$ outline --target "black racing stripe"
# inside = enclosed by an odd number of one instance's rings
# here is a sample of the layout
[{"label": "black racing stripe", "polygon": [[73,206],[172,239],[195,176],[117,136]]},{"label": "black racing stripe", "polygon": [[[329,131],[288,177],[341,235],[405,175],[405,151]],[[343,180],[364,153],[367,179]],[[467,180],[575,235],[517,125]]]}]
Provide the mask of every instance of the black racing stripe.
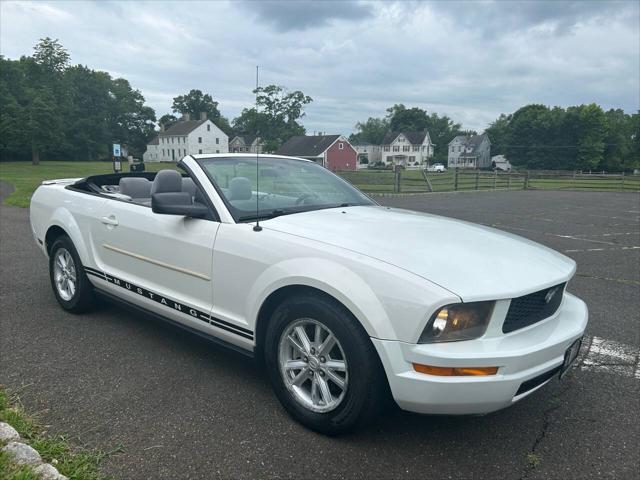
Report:
[{"label": "black racing stripe", "polygon": [[104,280],[105,279],[105,275],[101,272],[90,270],[89,270],[85,268],[85,273],[98,277]]},{"label": "black racing stripe", "polygon": [[161,304],[165,306],[179,311],[184,314],[196,319],[203,321],[210,325],[251,340],[253,339],[253,332],[250,330],[211,316],[207,313],[172,299],[151,291],[145,288],[89,267],[85,267],[86,273],[100,278],[110,283],[120,287]]}]

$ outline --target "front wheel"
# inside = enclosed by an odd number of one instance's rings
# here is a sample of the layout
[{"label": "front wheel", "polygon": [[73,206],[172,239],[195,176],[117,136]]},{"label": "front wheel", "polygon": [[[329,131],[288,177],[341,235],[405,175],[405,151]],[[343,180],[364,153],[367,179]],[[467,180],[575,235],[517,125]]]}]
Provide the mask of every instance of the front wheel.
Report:
[{"label": "front wheel", "polygon": [[61,236],[52,244],[49,260],[49,265],[51,285],[55,296],[60,305],[66,310],[73,313],[80,313],[86,311],[93,305],[94,299],[93,288],[86,276],[85,272],[77,252],[70,238],[66,236]]},{"label": "front wheel", "polygon": [[288,299],[279,306],[272,315],[265,338],[265,363],[277,397],[291,416],[304,425],[318,432],[331,435],[343,433],[372,420],[384,405],[386,382],[380,361],[368,336],[348,311],[336,301],[321,295],[309,294]]}]

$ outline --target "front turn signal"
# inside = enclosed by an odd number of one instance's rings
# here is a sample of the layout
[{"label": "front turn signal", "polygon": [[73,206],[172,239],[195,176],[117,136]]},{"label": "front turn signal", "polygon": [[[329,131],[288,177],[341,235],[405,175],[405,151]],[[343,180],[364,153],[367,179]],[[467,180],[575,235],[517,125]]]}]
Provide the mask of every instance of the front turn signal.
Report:
[{"label": "front turn signal", "polygon": [[425,365],[413,363],[414,370],[420,373],[439,376],[485,376],[494,375],[498,372],[498,367],[444,367]]}]

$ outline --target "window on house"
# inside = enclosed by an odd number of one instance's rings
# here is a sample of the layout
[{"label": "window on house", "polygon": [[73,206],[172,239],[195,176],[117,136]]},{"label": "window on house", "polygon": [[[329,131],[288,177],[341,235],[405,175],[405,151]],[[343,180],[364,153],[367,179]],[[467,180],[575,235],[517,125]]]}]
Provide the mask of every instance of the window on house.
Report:
[{"label": "window on house", "polygon": [[202,137],[198,137],[198,143],[202,143]]},{"label": "window on house", "polygon": [[202,154],[203,153],[202,149],[199,149],[199,154]]},{"label": "window on house", "polygon": [[218,150],[216,150],[216,153],[220,153],[220,151]]},{"label": "window on house", "polygon": [[403,146],[403,151],[407,152],[410,151],[410,146]]},{"label": "window on house", "polygon": [[414,156],[409,156],[409,160],[410,162],[414,162],[416,157]]},{"label": "window on house", "polygon": [[175,141],[175,137],[171,137],[171,143],[173,144]]},{"label": "window on house", "polygon": [[384,146],[384,150],[385,152],[389,152],[390,151],[390,147],[388,146]]},{"label": "window on house", "polygon": [[216,138],[216,144],[219,144],[219,138]]},{"label": "window on house", "polygon": [[207,131],[210,131],[211,129],[211,125],[209,124],[207,124]]},{"label": "window on house", "polygon": [[420,147],[418,146],[414,146],[413,149],[413,151],[420,151]]},{"label": "window on house", "polygon": [[162,149],[162,154],[164,157],[165,153],[165,149]]},{"label": "window on house", "polygon": [[393,150],[394,152],[398,152],[400,151],[400,147],[398,146],[393,146]]},{"label": "window on house", "polygon": [[344,148],[344,143],[340,142],[339,145],[339,150],[343,150]]}]

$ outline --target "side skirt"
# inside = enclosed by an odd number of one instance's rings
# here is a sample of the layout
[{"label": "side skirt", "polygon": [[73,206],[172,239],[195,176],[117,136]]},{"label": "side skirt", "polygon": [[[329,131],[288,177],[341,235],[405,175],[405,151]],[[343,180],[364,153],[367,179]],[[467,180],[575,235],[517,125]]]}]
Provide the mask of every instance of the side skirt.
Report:
[{"label": "side skirt", "polygon": [[212,343],[235,351],[249,358],[254,358],[255,354],[253,350],[247,350],[224,340],[207,334],[199,330],[190,327],[186,325],[163,316],[155,312],[134,303],[128,301],[111,293],[94,286],[95,292],[104,297],[117,303],[125,305],[135,310],[172,325],[198,336]]}]

